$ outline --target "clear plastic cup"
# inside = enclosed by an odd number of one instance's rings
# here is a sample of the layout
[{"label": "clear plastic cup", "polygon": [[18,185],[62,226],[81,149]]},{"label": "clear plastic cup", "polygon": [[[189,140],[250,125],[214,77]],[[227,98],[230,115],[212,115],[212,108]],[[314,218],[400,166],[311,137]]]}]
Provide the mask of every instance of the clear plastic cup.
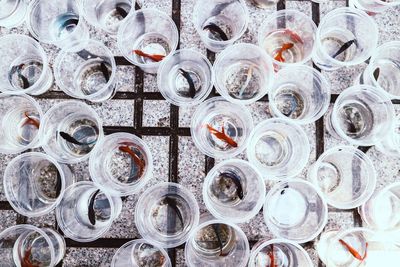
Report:
[{"label": "clear plastic cup", "polygon": [[3,186],[5,195],[11,206],[19,213],[28,217],[38,217],[43,216],[51,212],[60,202],[64,194],[65,189],[68,184],[72,184],[74,178],[70,169],[65,165],[61,165],[53,159],[45,154],[34,152],[29,152],[18,156],[11,161],[7,166],[4,172]]},{"label": "clear plastic cup", "polygon": [[133,64],[139,67],[144,71],[150,73],[156,73],[160,65],[160,62],[167,56],[171,54],[176,50],[179,40],[179,35],[178,30],[174,22],[169,15],[156,9],[145,8],[132,12],[120,26],[118,32],[117,41],[119,49],[124,57]]},{"label": "clear plastic cup", "polygon": [[368,256],[371,255],[371,250],[375,249],[376,244],[374,244],[375,234],[371,229],[357,227],[339,231],[329,231],[322,234],[316,246],[318,255],[322,262],[328,267],[346,266],[350,267],[363,266],[377,266],[375,265],[368,265]]},{"label": "clear plastic cup", "polygon": [[282,239],[274,239],[268,240],[264,239],[255,244],[252,249],[249,262],[248,267],[280,266],[276,264],[285,264],[285,266],[313,267],[314,265],[308,253],[301,246],[294,242],[288,240]]},{"label": "clear plastic cup", "polygon": [[103,30],[109,34],[114,36],[117,34],[119,27],[121,23],[134,9],[134,2],[131,0],[81,0],[81,9],[82,15],[88,23],[98,28]]},{"label": "clear plastic cup", "polygon": [[307,66],[289,66],[282,69],[278,72],[274,83],[269,92],[269,100],[270,108],[274,116],[281,118],[287,118],[296,123],[303,124],[313,123],[324,115],[329,107],[330,99],[330,93],[331,85],[329,80],[324,75],[312,68]]},{"label": "clear plastic cup", "polygon": [[208,156],[215,158],[231,158],[243,152],[246,147],[250,133],[253,128],[253,121],[250,111],[244,106],[228,102],[221,97],[214,97],[204,102],[198,106],[192,118],[191,125],[191,135],[196,146],[200,151]]},{"label": "clear plastic cup", "polygon": [[207,208],[214,217],[223,220],[228,220],[233,223],[242,223],[247,222],[252,218],[257,215],[262,207],[266,193],[264,179],[257,169],[248,162],[243,160],[235,159],[226,160],[218,164],[208,172],[203,185],[203,199]]},{"label": "clear plastic cup", "polygon": [[203,54],[191,49],[182,49],[174,52],[162,62],[158,70],[157,80],[159,90],[167,101],[177,106],[194,106],[204,101],[211,91],[214,83],[214,76],[211,63]]},{"label": "clear plastic cup", "polygon": [[15,154],[20,153],[26,150],[40,146],[39,129],[42,129],[41,121],[44,115],[40,106],[33,98],[27,95],[18,95],[12,96],[2,93],[0,97],[0,153],[9,154]]},{"label": "clear plastic cup", "polygon": [[200,266],[204,267],[227,266],[243,267],[247,264],[250,252],[249,243],[245,233],[236,225],[225,220],[216,219],[205,213],[202,217],[201,223],[197,226],[186,243],[185,248],[185,262],[188,267],[195,267]]},{"label": "clear plastic cup", "polygon": [[128,242],[118,249],[113,258],[111,263],[111,267],[143,266],[160,267],[172,267],[172,265],[169,257],[167,251],[160,247],[155,246],[144,239],[136,239]]},{"label": "clear plastic cup", "polygon": [[215,86],[217,90],[224,98],[233,103],[238,104],[251,104],[265,96],[272,85],[274,78],[274,70],[271,61],[266,53],[262,49],[255,45],[251,44],[242,43],[233,45],[227,48],[220,53],[217,58],[214,65],[215,81]]},{"label": "clear plastic cup", "polygon": [[44,93],[50,88],[53,83],[53,77],[46,54],[41,45],[32,38],[21,34],[9,34],[0,37],[0,58],[1,56],[0,67],[1,72],[0,79],[0,90],[4,93],[16,95],[24,94],[37,95]]},{"label": "clear plastic cup", "polygon": [[388,97],[392,99],[400,99],[400,64],[398,63],[400,60],[400,41],[391,41],[393,42],[388,42],[378,47],[373,53],[369,62],[369,65],[365,68],[364,72],[360,74],[359,78],[356,80],[356,84],[365,84],[373,86],[378,88],[382,90],[387,93]]},{"label": "clear plastic cup", "polygon": [[365,85],[360,85],[351,87],[342,92],[336,100],[331,114],[328,116],[327,127],[332,136],[344,139],[353,145],[364,146],[371,146],[381,141],[389,135],[395,121],[394,107],[390,100],[385,93],[371,86]]},{"label": "clear plastic cup", "polygon": [[34,38],[39,40],[41,42],[52,44],[62,48],[66,48],[88,40],[89,38],[89,31],[79,11],[79,2],[74,0],[54,0],[50,1],[46,0],[32,0],[29,5],[28,10],[28,15],[26,19],[28,29]]},{"label": "clear plastic cup", "polygon": [[66,50],[61,50],[55,60],[54,67],[54,73],[56,84],[67,94],[73,97],[94,102],[101,102],[112,98],[116,92],[116,63],[112,52],[101,42],[93,40],[89,41],[74,47],[70,47]]},{"label": "clear plastic cup", "polygon": [[255,6],[259,8],[264,9],[272,7],[276,5],[279,1],[280,0],[250,0],[249,2]]},{"label": "clear plastic cup", "polygon": [[125,133],[114,133],[103,138],[97,145],[90,155],[89,166],[89,170],[93,181],[99,185],[103,190],[107,190],[112,196],[128,196],[139,192],[152,177],[153,171],[153,157],[147,144],[141,139],[133,134]]},{"label": "clear plastic cup", "polygon": [[205,46],[210,50],[214,52],[219,52],[231,45],[243,35],[247,28],[249,20],[249,15],[247,7],[243,0],[202,0],[196,2],[193,11],[193,23],[197,32]]},{"label": "clear plastic cup", "polygon": [[363,204],[370,198],[374,191],[376,186],[376,181],[377,175],[373,163],[367,155],[358,149],[351,146],[337,146],[324,152],[312,166],[309,171],[308,178],[311,182],[321,190],[328,204],[339,209],[353,209]]},{"label": "clear plastic cup", "polygon": [[279,68],[282,67],[295,64],[303,64],[311,59],[315,41],[315,34],[317,27],[311,17],[299,11],[287,9],[277,11],[268,16],[259,29],[258,38],[258,45],[266,51],[266,52],[273,61],[274,66]]},{"label": "clear plastic cup", "polygon": [[95,184],[93,182],[85,181],[81,181],[73,184],[66,188],[63,199],[57,207],[56,210],[56,217],[58,225],[65,236],[82,243],[94,241],[104,235],[110,228],[113,222],[119,215],[122,209],[122,200],[118,197],[112,197],[108,192],[101,189]]},{"label": "clear plastic cup", "polygon": [[398,5],[400,5],[400,1],[398,0],[349,0],[349,6],[352,7],[365,11],[368,15],[374,15],[378,13],[382,13],[386,11],[387,9],[392,8]]},{"label": "clear plastic cup", "polygon": [[165,248],[170,248],[179,246],[186,242],[190,235],[198,224],[199,220],[199,207],[193,194],[186,188],[176,183],[164,182],[151,187],[144,192],[138,200],[135,210],[135,223],[138,230],[142,237],[157,246]]},{"label": "clear plastic cup", "polygon": [[304,243],[312,240],[320,234],[327,223],[328,217],[328,209],[326,201],[319,189],[309,182],[299,179],[294,179],[290,181],[282,181],[276,184],[268,191],[263,209],[264,220],[268,228],[275,236],[293,241],[299,243]]},{"label": "clear plastic cup", "polygon": [[27,10],[28,2],[25,0],[6,0],[1,3],[0,16],[0,27],[4,27],[9,28],[16,27],[22,24],[24,21]]},{"label": "clear plastic cup", "polygon": [[323,17],[318,27],[316,34],[316,47],[313,56],[313,61],[321,70],[332,71],[342,67],[357,65],[367,60],[377,47],[378,37],[378,27],[375,21],[364,12],[355,8],[341,7],[333,10]]},{"label": "clear plastic cup", "polygon": [[72,100],[62,102],[55,105],[47,111],[43,119],[39,135],[42,142],[42,146],[45,152],[60,162],[71,164],[80,162],[86,160],[95,146],[97,142],[103,138],[103,134],[102,121],[95,111],[88,105],[79,101]]},{"label": "clear plastic cup", "polygon": [[311,149],[308,137],[304,130],[298,125],[286,119],[281,119],[276,118],[264,120],[256,126],[250,135],[246,152],[250,163],[251,163],[263,174],[264,178],[274,180],[282,180],[294,177],[299,174],[306,165],[309,158]]},{"label": "clear plastic cup", "polygon": [[61,261],[65,254],[66,250],[66,245],[62,236],[55,231],[49,228],[38,228],[32,225],[21,224],[7,228],[0,233],[0,248],[1,266],[56,266]]}]

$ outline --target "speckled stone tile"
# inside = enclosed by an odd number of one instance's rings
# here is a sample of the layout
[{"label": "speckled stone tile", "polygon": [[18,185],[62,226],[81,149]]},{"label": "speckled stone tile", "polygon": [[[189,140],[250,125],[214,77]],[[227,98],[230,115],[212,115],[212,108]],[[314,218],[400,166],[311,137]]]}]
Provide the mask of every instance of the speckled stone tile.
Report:
[{"label": "speckled stone tile", "polygon": [[1,181],[0,186],[0,201],[4,201],[7,200],[4,194],[3,186],[3,182],[4,172],[9,162],[19,154],[15,154],[11,155],[0,154],[0,177]]},{"label": "speckled stone tile", "polygon": [[325,228],[324,227],[324,231],[332,230],[347,229],[351,227],[354,227],[354,219],[353,212],[351,211],[346,211],[344,212],[329,212],[328,222]]},{"label": "speckled stone tile", "polygon": [[143,126],[148,127],[169,127],[170,121],[170,105],[169,103],[165,101],[145,100],[143,103]]},{"label": "speckled stone tile", "polygon": [[63,262],[63,266],[68,267],[103,267],[110,266],[111,260],[117,249],[111,248],[67,248],[66,255]]},{"label": "speckled stone tile", "polygon": [[17,214],[15,211],[11,210],[0,210],[0,219],[1,217],[0,224],[0,232],[1,232],[7,228],[15,225],[16,224]]},{"label": "speckled stone tile", "polygon": [[273,238],[273,235],[269,230],[266,224],[265,224],[262,212],[261,211],[247,223],[242,223],[237,225],[244,231],[244,232],[249,240],[254,242],[265,238]]},{"label": "speckled stone tile", "polygon": [[153,74],[144,73],[144,92],[159,92],[158,86],[157,83],[157,76]]},{"label": "speckled stone tile", "polygon": [[43,216],[37,217],[32,217],[27,219],[27,223],[39,227],[43,227],[54,228],[56,224],[55,213],[54,209],[52,212]]},{"label": "speckled stone tile", "polygon": [[190,127],[191,121],[191,119],[197,107],[198,106],[192,106],[190,107],[183,107],[179,108],[179,127]]},{"label": "speckled stone tile", "polygon": [[307,1],[286,1],[286,9],[292,9],[297,10],[305,14],[311,18],[312,14],[311,6],[311,2]]},{"label": "speckled stone tile", "polygon": [[377,15],[373,17],[377,23],[378,24],[379,32],[379,39],[378,43],[381,44],[386,43],[384,42],[390,41],[399,40],[400,32],[400,25],[399,27],[400,21],[399,15],[400,13],[400,6],[398,6],[389,9],[383,13],[381,14],[377,14]]},{"label": "speckled stone tile", "polygon": [[335,9],[340,7],[344,7],[346,6],[346,2],[344,1],[331,1],[327,0],[329,1],[324,1],[324,2],[319,4],[320,8],[320,17],[321,19],[329,12]]},{"label": "speckled stone tile", "polygon": [[192,48],[204,54],[206,53],[206,49],[200,38],[200,37],[196,30],[192,21],[194,4],[197,1],[193,0],[181,0],[182,9],[181,10],[181,30],[180,35],[181,49]]},{"label": "speckled stone tile", "polygon": [[354,85],[357,80],[359,76],[364,70],[367,65],[367,64],[363,63],[358,65],[349,67],[344,67],[334,71],[322,71],[322,74],[330,81],[331,85],[331,93],[334,94],[338,94],[342,92],[344,90]]},{"label": "speckled stone tile", "polygon": [[134,92],[135,90],[135,67],[133,66],[117,66],[117,70],[116,77],[117,82],[116,87],[118,92]]},{"label": "speckled stone tile", "polygon": [[174,266],[179,267],[186,267],[185,260],[184,249],[177,249],[176,252],[176,265]]}]

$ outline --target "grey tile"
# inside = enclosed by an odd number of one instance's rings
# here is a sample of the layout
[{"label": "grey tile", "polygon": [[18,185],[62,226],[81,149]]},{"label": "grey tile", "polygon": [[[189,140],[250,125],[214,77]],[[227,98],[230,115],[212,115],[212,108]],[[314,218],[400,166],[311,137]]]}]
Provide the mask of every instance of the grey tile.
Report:
[{"label": "grey tile", "polygon": [[1,217],[0,224],[0,232],[1,232],[7,228],[15,225],[16,224],[17,214],[15,211],[11,210],[0,210],[0,219]]},{"label": "grey tile", "polygon": [[116,87],[119,93],[120,92],[134,92],[135,90],[135,67],[133,66],[117,66],[117,72],[116,77],[117,83]]},{"label": "grey tile", "polygon": [[117,249],[109,248],[67,248],[66,255],[63,262],[63,266],[68,267],[103,267],[110,266],[112,258],[115,253]]},{"label": "grey tile", "polygon": [[143,126],[148,127],[169,127],[170,121],[170,105],[168,102],[164,101],[149,100],[145,100],[143,103]]}]

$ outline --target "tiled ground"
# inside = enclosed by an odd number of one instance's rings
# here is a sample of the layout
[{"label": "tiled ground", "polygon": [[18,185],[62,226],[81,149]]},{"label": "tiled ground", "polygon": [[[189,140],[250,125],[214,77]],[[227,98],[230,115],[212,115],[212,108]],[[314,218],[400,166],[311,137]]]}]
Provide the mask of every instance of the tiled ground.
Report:
[{"label": "tiled ground", "polygon": [[[106,134],[123,131],[139,134],[148,143],[154,156],[154,177],[146,188],[161,181],[179,182],[193,192],[200,204],[201,212],[206,212],[201,193],[202,182],[208,170],[214,165],[215,161],[202,155],[194,145],[189,130],[193,108],[177,108],[164,101],[158,90],[155,76],[146,74],[121,60],[115,39],[103,32],[90,27],[92,38],[102,40],[114,53],[119,64],[117,73],[118,81],[117,86],[118,92],[114,99],[101,104],[91,104],[103,119]],[[109,266],[112,257],[118,247],[129,240],[139,237],[133,221],[134,211],[137,195],[125,199],[121,215],[114,223],[110,231],[100,240],[87,244],[80,244],[67,239],[68,250],[62,266],[75,267]],[[180,47],[185,48],[193,48],[205,54],[213,61],[215,55],[205,49],[191,22],[194,0],[138,0],[139,6],[156,8],[169,13],[180,27]],[[251,19],[250,27],[239,41],[255,43],[258,29],[262,21],[275,10],[284,8],[300,10],[314,19],[317,24],[320,17],[336,7],[346,6],[346,2],[341,0],[330,0],[318,5],[307,0],[297,1],[281,0],[278,5],[264,10],[255,8],[248,3]],[[5,201],[4,195],[0,189],[0,230],[18,223],[29,223],[39,226],[55,227],[54,212],[41,218],[28,219],[16,214]],[[400,164],[398,160],[383,155],[373,147],[366,153],[372,158],[378,173],[378,188],[398,179]],[[326,149],[343,142],[332,138],[324,129],[324,118],[314,124],[305,126],[312,148],[309,165]],[[400,7],[374,17],[380,27],[380,43],[392,40],[399,40],[400,30]],[[323,72],[332,81],[332,94],[338,94],[353,83],[354,78],[364,69],[365,64],[351,68],[345,68],[332,73]],[[344,228],[361,224],[355,211],[339,211],[331,209],[327,229]],[[248,223],[240,225],[253,245],[260,238],[271,237],[260,213]],[[69,98],[54,86],[51,92],[39,97],[39,102],[45,111],[55,103]],[[268,109],[268,102],[261,101],[249,106],[252,113],[255,124],[271,116]],[[77,180],[90,180],[86,162],[72,166]],[[169,251],[175,266],[185,266],[183,246]],[[24,26],[19,28],[8,30],[0,27],[0,35],[11,33],[29,34]],[[0,177],[2,177],[6,165],[14,156],[0,155]],[[315,263],[321,266],[316,255],[312,241],[304,245]],[[45,45],[52,63],[58,50],[53,47]],[[306,167],[300,177],[305,177],[307,170]],[[243,153],[237,157],[244,158]]]}]

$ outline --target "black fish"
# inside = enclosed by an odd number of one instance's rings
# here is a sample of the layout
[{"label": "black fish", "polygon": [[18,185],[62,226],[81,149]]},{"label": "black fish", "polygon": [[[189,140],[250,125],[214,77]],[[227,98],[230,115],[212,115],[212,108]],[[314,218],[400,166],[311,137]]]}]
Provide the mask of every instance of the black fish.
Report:
[{"label": "black fish", "polygon": [[189,85],[189,95],[192,99],[195,98],[196,94],[196,91],[195,86],[193,80],[190,75],[189,72],[186,71],[181,68],[179,70],[183,76],[184,76],[187,81]]},{"label": "black fish", "polygon": [[105,62],[103,61],[100,66],[101,66],[101,71],[106,81],[107,82],[108,82],[110,77],[108,68],[107,67]]},{"label": "black fish", "polygon": [[101,58],[100,56],[93,54],[85,49],[82,50],[76,53],[81,57],[81,58],[85,60],[97,58]]},{"label": "black fish", "polygon": [[92,196],[89,203],[88,210],[88,216],[89,220],[92,225],[95,225],[96,221],[94,206],[95,199],[98,194],[100,191],[100,189],[98,189]]},{"label": "black fish", "polygon": [[237,176],[234,172],[228,171],[220,174],[220,176],[222,176],[229,179],[233,181],[237,188],[237,193],[238,197],[242,200],[244,198],[243,189],[240,181],[240,177]]},{"label": "black fish", "polygon": [[218,241],[220,249],[220,256],[225,256],[227,255],[223,253],[223,245],[222,240],[220,236],[220,224],[213,224],[211,225],[214,231]]},{"label": "black fish", "polygon": [[108,83],[110,77],[108,68],[107,67],[108,64],[104,58],[100,56],[94,54],[84,49],[76,53],[84,60],[94,59],[98,58],[103,60],[100,66],[101,68],[101,72],[102,72],[105,79]]},{"label": "black fish", "polygon": [[90,145],[96,142],[96,141],[91,142],[87,143],[83,143],[77,140],[73,137],[67,133],[63,132],[59,132],[59,135],[68,142],[73,144],[80,145]]},{"label": "black fish", "polygon": [[376,81],[377,80],[378,80],[380,72],[380,68],[376,68],[374,72],[373,71],[373,75]]},{"label": "black fish", "polygon": [[30,84],[28,80],[25,76],[20,73],[18,75],[21,80],[22,80],[23,84],[23,89],[26,89],[30,87]]},{"label": "black fish", "polygon": [[177,206],[175,199],[171,198],[173,197],[166,196],[164,199],[164,204],[165,202],[168,206],[169,207],[173,209],[179,220],[181,224],[182,228],[184,228],[184,223],[181,211],[179,209]]},{"label": "black fish", "polygon": [[14,74],[16,72],[18,74],[18,78],[22,80],[22,88],[25,89],[29,88],[30,86],[29,80],[21,73],[21,70],[24,65],[25,64],[21,64],[12,67],[9,73],[9,79],[11,82],[12,78],[12,74]]},{"label": "black fish", "polygon": [[218,34],[221,40],[226,41],[229,39],[225,32],[218,26],[217,25],[213,23],[209,23],[208,25],[204,26],[203,30],[209,30],[210,32]]},{"label": "black fish", "polygon": [[290,187],[287,185],[283,188],[286,188],[281,191],[281,195],[283,195],[285,193],[285,189]]},{"label": "black fish", "polygon": [[343,44],[340,48],[332,57],[333,58],[335,58],[342,53],[348,49],[353,43],[357,45],[355,39],[351,40]]},{"label": "black fish", "polygon": [[120,7],[121,6],[116,6],[115,8],[118,14],[123,18],[124,18],[129,14],[125,11],[126,10]]},{"label": "black fish", "polygon": [[55,187],[56,191],[56,196],[60,196],[59,195],[61,191],[61,185],[62,187],[61,181],[61,177],[59,172],[57,169],[57,178]]}]

